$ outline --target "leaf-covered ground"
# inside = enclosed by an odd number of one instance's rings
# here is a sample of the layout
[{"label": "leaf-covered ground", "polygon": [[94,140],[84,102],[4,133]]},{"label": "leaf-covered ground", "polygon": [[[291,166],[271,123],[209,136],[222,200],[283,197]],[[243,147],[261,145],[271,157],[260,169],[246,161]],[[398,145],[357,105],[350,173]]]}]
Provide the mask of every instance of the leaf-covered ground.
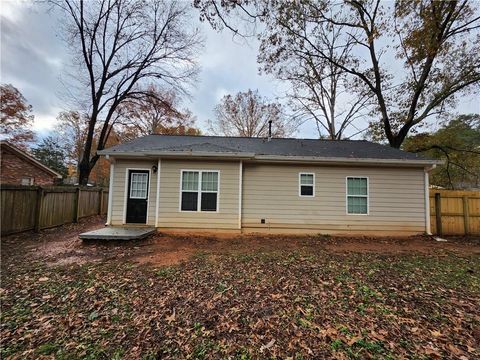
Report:
[{"label": "leaf-covered ground", "polygon": [[[167,266],[137,261],[145,256],[144,252],[167,240],[160,235],[143,243],[72,245],[102,256],[91,256],[91,260],[59,262],[57,260],[75,249],[47,256],[31,244],[34,241],[59,241],[62,230],[55,230],[53,238],[38,238],[38,235],[24,234],[2,242],[2,299],[1,358],[122,359],[190,358],[191,359],[232,358],[429,358],[473,359],[480,356],[480,256],[478,242],[440,248],[428,239],[411,239],[411,242],[431,244],[435,251],[353,251],[344,249],[343,244],[383,244],[383,249],[398,242],[384,239],[359,239],[358,242],[320,236],[302,238],[274,237],[262,238],[246,237],[223,241],[212,238],[168,237],[181,249],[185,242],[197,241],[199,250],[177,264]],[[222,252],[204,244],[221,243]],[[74,228],[63,232],[71,234],[78,230]],[[136,251],[143,251],[143,257],[136,256]],[[224,251],[230,246],[238,251]]]}]

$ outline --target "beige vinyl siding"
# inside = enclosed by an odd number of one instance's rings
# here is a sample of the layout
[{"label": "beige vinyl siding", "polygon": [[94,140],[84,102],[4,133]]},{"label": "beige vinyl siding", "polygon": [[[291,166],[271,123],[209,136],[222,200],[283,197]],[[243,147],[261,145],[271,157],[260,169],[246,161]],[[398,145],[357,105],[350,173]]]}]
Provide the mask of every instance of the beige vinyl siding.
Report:
[{"label": "beige vinyl siding", "polygon": [[[169,160],[163,158],[161,162],[160,179],[160,188],[159,215],[157,226],[161,228],[220,229],[238,229],[239,193],[238,195],[239,183],[239,162],[207,161]],[[219,195],[217,204],[218,208],[218,212],[188,212],[180,211],[180,193],[181,170],[214,170],[219,171]]]},{"label": "beige vinyl siding", "polygon": [[125,206],[126,202],[125,194],[126,180],[128,181],[127,169],[130,168],[135,169],[150,170],[150,174],[148,198],[148,215],[147,224],[153,226],[155,225],[155,221],[157,178],[157,174],[152,173],[152,167],[158,163],[155,161],[145,161],[125,160],[117,159],[114,165],[113,194],[112,205],[112,220],[111,218],[112,225],[120,225],[124,224],[124,215],[126,210]]},{"label": "beige vinyl siding", "polygon": [[[262,230],[301,229],[329,233],[373,233],[378,232],[395,234],[420,233],[425,231],[424,174],[423,169],[393,168],[343,167],[279,165],[244,163],[242,228],[248,231]],[[346,180],[348,176],[357,177],[368,177],[369,187],[369,215],[348,215],[346,209]],[[300,197],[298,191],[299,173],[315,173],[315,197]],[[265,219],[266,223],[261,225],[261,219]]]}]

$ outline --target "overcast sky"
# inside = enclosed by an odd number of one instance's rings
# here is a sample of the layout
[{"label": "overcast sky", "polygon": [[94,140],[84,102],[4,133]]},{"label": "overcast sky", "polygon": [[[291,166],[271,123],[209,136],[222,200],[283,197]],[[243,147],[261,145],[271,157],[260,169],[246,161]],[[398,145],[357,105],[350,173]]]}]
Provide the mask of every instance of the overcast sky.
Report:
[{"label": "overcast sky", "polygon": [[[58,112],[69,109],[63,96],[68,86],[64,73],[69,61],[65,46],[58,34],[58,18],[47,12],[45,6],[29,1],[18,1],[0,0],[1,42],[1,83],[10,83],[19,89],[33,107],[35,118],[35,129],[44,135],[54,126]],[[258,74],[258,66],[256,62],[257,43],[251,39],[249,44],[233,40],[230,32],[218,33],[212,30],[209,25],[197,22],[205,37],[205,48],[200,57],[201,73],[197,86],[192,92],[192,99],[184,104],[198,117],[198,126],[205,132],[207,120],[213,117],[213,108],[223,95],[257,88],[261,94],[272,99],[282,95],[286,85],[278,83],[268,76]],[[473,99],[464,99],[458,110],[465,113],[479,112],[479,104]],[[313,138],[318,137],[314,124],[305,124],[298,130],[297,137]]]}]

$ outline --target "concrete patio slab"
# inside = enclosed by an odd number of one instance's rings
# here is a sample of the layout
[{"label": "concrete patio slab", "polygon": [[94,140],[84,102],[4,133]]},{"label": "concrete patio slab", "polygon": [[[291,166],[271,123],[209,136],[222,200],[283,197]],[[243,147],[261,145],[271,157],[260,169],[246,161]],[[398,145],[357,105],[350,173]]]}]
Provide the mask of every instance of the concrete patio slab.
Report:
[{"label": "concrete patio slab", "polygon": [[112,226],[104,228],[83,233],[79,234],[79,238],[83,240],[133,240],[142,239],[147,237],[156,231],[156,229],[152,227],[110,227]]}]

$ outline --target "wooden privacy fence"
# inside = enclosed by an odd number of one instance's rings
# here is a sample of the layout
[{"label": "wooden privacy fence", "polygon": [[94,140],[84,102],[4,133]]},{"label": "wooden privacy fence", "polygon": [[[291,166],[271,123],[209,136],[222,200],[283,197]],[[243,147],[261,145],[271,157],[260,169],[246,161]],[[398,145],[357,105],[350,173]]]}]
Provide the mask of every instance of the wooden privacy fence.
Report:
[{"label": "wooden privacy fence", "polygon": [[439,235],[476,235],[480,234],[480,191],[436,190],[430,189],[430,204],[431,226],[432,233]]},{"label": "wooden privacy fence", "polygon": [[56,186],[52,187],[31,186],[1,185],[0,190],[1,214],[0,223],[2,235],[10,234],[28,230],[38,230],[53,227],[73,222],[77,222],[79,218],[99,214],[106,214],[108,202],[108,192],[100,188],[91,188],[69,187]]}]

